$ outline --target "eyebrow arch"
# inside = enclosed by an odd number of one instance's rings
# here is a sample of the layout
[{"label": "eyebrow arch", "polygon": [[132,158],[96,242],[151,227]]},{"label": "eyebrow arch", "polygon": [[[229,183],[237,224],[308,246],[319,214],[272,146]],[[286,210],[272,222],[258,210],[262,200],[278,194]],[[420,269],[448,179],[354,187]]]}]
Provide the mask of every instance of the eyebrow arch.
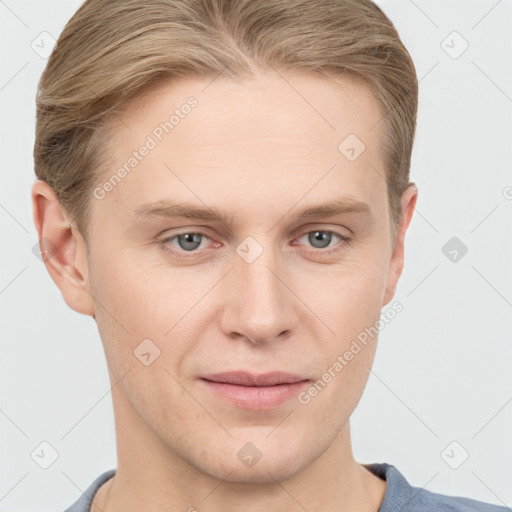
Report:
[{"label": "eyebrow arch", "polygon": [[371,214],[371,207],[366,203],[350,197],[346,197],[344,198],[340,198],[321,204],[309,207],[300,211],[297,217],[299,219],[304,219],[314,217],[326,217],[343,213],[358,213]]},{"label": "eyebrow arch", "polygon": [[158,201],[145,203],[133,211],[134,219],[154,217],[170,218],[177,217],[181,217],[198,220],[215,221],[219,221],[227,225],[232,224],[232,216],[218,210],[209,206],[199,207],[193,204],[185,202],[180,202],[169,200],[162,200]]},{"label": "eyebrow arch", "polygon": [[[215,221],[219,221],[226,225],[231,225],[233,221],[233,215],[221,211],[215,208],[206,206],[202,207],[185,202],[177,202],[169,200],[160,200],[160,201],[144,203],[133,211],[133,215],[135,219],[158,217],[166,218],[181,217],[198,220]],[[315,217],[322,218],[344,213],[357,213],[370,214],[371,210],[368,204],[351,197],[344,197],[332,200],[328,202],[310,206],[298,212],[294,217],[298,220],[311,218]],[[288,211],[283,217],[288,216]]]}]

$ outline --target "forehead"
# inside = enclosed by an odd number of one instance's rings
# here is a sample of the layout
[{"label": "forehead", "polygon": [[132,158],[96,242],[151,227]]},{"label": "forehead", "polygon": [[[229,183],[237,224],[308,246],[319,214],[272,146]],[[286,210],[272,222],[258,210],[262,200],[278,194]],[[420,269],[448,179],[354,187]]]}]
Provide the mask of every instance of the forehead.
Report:
[{"label": "forehead", "polygon": [[[316,183],[322,181],[316,188],[318,193],[343,183],[348,193],[356,196],[364,191],[371,193],[375,187],[376,169],[384,177],[379,145],[382,112],[380,104],[364,83],[349,76],[333,79],[314,74],[300,73],[260,72],[253,78],[234,80],[223,76],[206,78],[190,78],[164,82],[146,90],[119,112],[108,129],[112,135],[109,150],[111,161],[106,180],[122,166],[129,172],[109,194],[109,198],[126,211],[128,207],[178,193],[186,193],[190,199],[194,192],[210,199],[224,195],[226,189],[239,192],[238,196],[265,197],[272,202],[279,199],[284,189],[295,199]],[[152,148],[142,157],[132,155],[144,146]],[[335,172],[327,172],[334,166]]]},{"label": "forehead", "polygon": [[[293,130],[286,133],[292,136],[319,130],[334,137],[326,137],[325,142],[331,144],[349,130],[367,139],[372,135],[377,135],[378,130],[371,130],[382,116],[382,108],[367,84],[351,75],[333,78],[316,73],[257,71],[254,77],[233,79],[224,76],[197,78],[184,78],[159,82],[156,86],[147,86],[123,107],[111,124],[111,133],[121,136],[121,140],[137,146],[136,131],[142,130],[143,134],[150,133],[158,123],[168,121],[174,112],[181,120],[188,118],[187,125],[191,128],[183,134],[184,138],[193,131],[195,142],[200,137],[205,143],[213,137],[224,135],[247,141],[246,135],[269,135],[269,128],[288,128]],[[181,112],[192,97],[198,105],[189,112]],[[217,121],[217,130],[212,132],[211,121]]]}]

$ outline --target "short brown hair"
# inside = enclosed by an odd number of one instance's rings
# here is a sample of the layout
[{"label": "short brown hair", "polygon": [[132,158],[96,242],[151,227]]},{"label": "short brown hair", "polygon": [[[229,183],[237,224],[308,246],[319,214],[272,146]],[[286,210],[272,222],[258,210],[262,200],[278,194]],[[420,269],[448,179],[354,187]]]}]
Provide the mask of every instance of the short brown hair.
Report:
[{"label": "short brown hair", "polygon": [[409,184],[409,170],[416,125],[418,85],[414,64],[392,23],[378,6],[368,0],[86,0],[69,21],[60,36],[40,80],[36,99],[37,113],[34,158],[36,176],[52,186],[60,202],[87,241],[89,210],[95,185],[99,182],[108,161],[107,128],[109,119],[137,93],[164,79],[215,76],[222,72],[233,78],[250,74],[253,67],[313,72],[332,77],[347,75],[361,79],[367,84],[383,108],[382,150],[384,157],[393,239],[401,216],[401,195]]}]

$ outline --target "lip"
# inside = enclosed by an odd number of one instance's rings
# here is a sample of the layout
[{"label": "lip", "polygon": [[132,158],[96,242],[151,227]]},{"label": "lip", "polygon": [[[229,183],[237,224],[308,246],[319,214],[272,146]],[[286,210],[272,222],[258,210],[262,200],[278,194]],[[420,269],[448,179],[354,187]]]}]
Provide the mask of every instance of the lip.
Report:
[{"label": "lip", "polygon": [[263,374],[255,374],[245,371],[239,370],[241,371],[232,371],[202,376],[202,378],[210,381],[245,386],[271,386],[281,384],[291,384],[306,380],[309,380],[305,377],[279,371],[268,372]]},{"label": "lip", "polygon": [[229,401],[239,408],[257,410],[265,410],[274,408],[286,402],[298,394],[300,390],[310,382],[308,378],[279,371],[262,374],[254,374],[243,371],[233,371],[207,375],[200,378],[214,394]]}]

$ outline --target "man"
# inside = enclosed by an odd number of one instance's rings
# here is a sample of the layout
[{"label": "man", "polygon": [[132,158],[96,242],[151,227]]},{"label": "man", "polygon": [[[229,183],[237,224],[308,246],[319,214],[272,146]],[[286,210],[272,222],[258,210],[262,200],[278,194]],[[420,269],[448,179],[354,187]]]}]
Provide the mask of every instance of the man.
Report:
[{"label": "man", "polygon": [[464,498],[445,496],[411,487],[398,470],[389,464],[358,464],[352,455],[349,420],[365,387],[377,345],[375,334],[354,347],[362,332],[378,324],[382,308],[390,304],[404,263],[404,239],[416,205],[417,187],[408,180],[417,109],[417,82],[413,63],[387,16],[369,0],[152,0],[146,1],[87,0],[65,27],[40,81],[34,156],[37,178],[32,190],[34,217],[47,269],[72,310],[94,317],[103,343],[112,387],[118,458],[117,468],[102,473],[68,511],[270,511],[314,510],[345,512],[502,511],[506,509]]}]

